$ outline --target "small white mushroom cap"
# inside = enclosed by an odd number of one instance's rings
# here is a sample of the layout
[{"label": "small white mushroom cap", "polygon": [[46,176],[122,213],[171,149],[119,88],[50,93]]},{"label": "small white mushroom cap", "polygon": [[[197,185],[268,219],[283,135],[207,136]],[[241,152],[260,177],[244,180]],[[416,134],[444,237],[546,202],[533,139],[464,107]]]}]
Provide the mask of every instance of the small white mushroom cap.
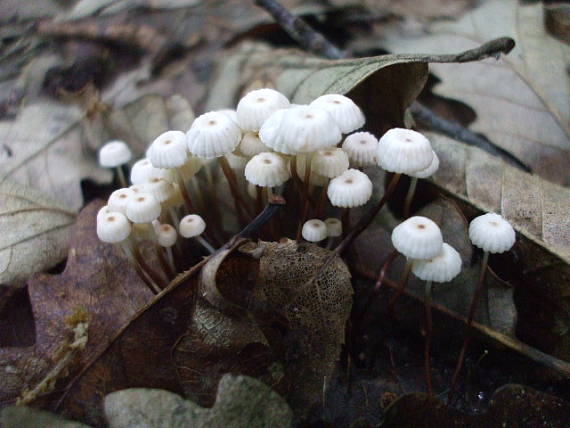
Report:
[{"label": "small white mushroom cap", "polygon": [[[311,160],[313,156],[312,152],[305,154],[300,154],[296,156],[297,162],[297,173],[300,179],[303,183],[305,180],[305,175],[307,164],[307,160],[310,156]],[[318,174],[311,168],[309,179],[309,184],[314,186],[321,187],[328,185],[330,178],[322,176]],[[293,159],[289,159],[288,164],[288,168],[292,175],[291,171]]]},{"label": "small white mushroom cap", "polygon": [[441,231],[437,224],[428,218],[421,216],[415,216],[407,219],[394,228],[391,236],[393,245],[400,253],[409,258],[414,259],[428,259],[436,256],[440,253],[443,242]]},{"label": "small white mushroom cap", "polygon": [[99,152],[99,163],[102,167],[107,168],[114,168],[127,163],[131,160],[132,154],[130,149],[127,144],[121,141],[115,140],[116,141],[111,141],[102,146]]},{"label": "small white mushroom cap", "polygon": [[108,214],[116,211],[111,210],[108,205],[106,205],[99,209],[99,210],[97,214],[97,221],[98,221],[106,214]]},{"label": "small white mushroom cap", "polygon": [[328,218],[324,220],[324,222],[327,228],[327,237],[332,238],[341,236],[343,231],[342,224],[341,220],[337,218]]},{"label": "small white mushroom cap", "polygon": [[312,219],[305,222],[302,228],[302,237],[306,240],[310,242],[319,242],[327,238],[327,229],[326,225],[322,220],[316,219]]},{"label": "small white mushroom cap", "polygon": [[188,154],[186,133],[180,131],[167,131],[158,136],[151,144],[147,152],[150,160],[154,168],[178,168],[185,164]]},{"label": "small white mushroom cap", "polygon": [[412,177],[414,177],[422,179],[427,178],[433,175],[438,170],[439,166],[439,159],[435,152],[433,152],[433,158],[431,164],[426,169],[410,173],[407,174],[411,176]]},{"label": "small white mushroom cap", "polygon": [[186,216],[181,219],[179,227],[179,234],[185,238],[191,238],[196,237],[202,234],[206,228],[206,224],[202,217],[195,214],[191,214]]},{"label": "small white mushroom cap", "polygon": [[469,226],[469,236],[472,243],[483,250],[490,253],[502,253],[511,249],[514,244],[516,239],[516,235],[514,230],[510,223],[501,216],[495,213],[487,213],[472,220]]},{"label": "small white mushroom cap", "polygon": [[378,154],[378,139],[373,134],[366,132],[357,132],[347,136],[342,145],[342,149],[346,152],[351,163],[355,166],[360,167],[374,165],[378,164],[377,158]]},{"label": "small white mushroom cap", "polygon": [[379,140],[377,155],[379,164],[383,169],[390,172],[407,174],[425,169],[429,167],[433,158],[433,151],[430,143],[428,139],[420,133],[412,130],[401,128],[393,128],[386,132]]},{"label": "small white mushroom cap", "polygon": [[330,181],[327,191],[328,198],[333,206],[348,208],[359,206],[366,204],[372,195],[372,190],[373,186],[371,181],[366,174],[355,169],[349,169],[343,173]]},{"label": "small white mushroom cap", "polygon": [[263,124],[259,132],[259,137],[264,144],[278,152],[288,154],[306,153],[334,146],[341,140],[342,136],[340,129],[330,114],[325,110],[305,105],[279,110],[272,114]]},{"label": "small white mushroom cap", "polygon": [[142,191],[148,193],[152,194],[159,203],[162,203],[174,197],[175,195],[176,189],[173,184],[163,179],[154,177],[141,184]]},{"label": "small white mushroom cap", "polygon": [[238,103],[236,112],[239,126],[245,131],[258,132],[265,120],[277,110],[289,107],[289,100],[281,93],[273,89],[267,88],[263,88],[248,92]]},{"label": "small white mushroom cap", "polygon": [[98,218],[97,223],[97,235],[101,241],[109,243],[116,243],[124,241],[131,234],[131,224],[123,214],[118,212],[113,212],[111,213],[107,213]]},{"label": "small white mushroom cap", "polygon": [[239,153],[243,156],[247,157],[251,157],[263,152],[271,151],[260,139],[257,133],[247,132],[243,136],[238,148]]},{"label": "small white mushroom cap", "polygon": [[319,97],[310,103],[310,105],[321,108],[329,112],[334,119],[344,135],[362,127],[365,122],[365,116],[359,107],[349,98],[343,95],[337,94],[327,94]]},{"label": "small white mushroom cap", "polygon": [[440,252],[434,257],[427,259],[417,259],[413,260],[411,268],[412,272],[420,279],[425,281],[442,282],[446,282],[450,281],[458,275],[461,271],[462,261],[458,252],[451,246],[446,243],[443,243]]},{"label": "small white mushroom cap", "polygon": [[313,157],[312,162],[312,170],[319,175],[330,178],[337,177],[347,170],[349,166],[349,160],[347,154],[340,148],[333,147],[331,148],[317,151]]},{"label": "small white mushroom cap", "polygon": [[159,245],[163,247],[169,247],[173,246],[176,242],[177,238],[177,232],[175,228],[169,224],[160,224],[155,230],[157,238]]},{"label": "small white mushroom cap", "polygon": [[126,217],[134,223],[150,223],[161,215],[161,205],[151,193],[142,192],[137,194],[128,201],[126,208]]},{"label": "small white mushroom cap", "polygon": [[237,113],[236,110],[230,109],[222,109],[217,111],[225,115],[231,120],[235,123],[239,125],[237,117]]},{"label": "small white mushroom cap", "polygon": [[286,182],[290,177],[285,161],[282,157],[275,153],[269,152],[265,152],[254,156],[248,161],[245,170],[245,177],[247,181],[258,186],[267,187],[274,187],[279,186]]},{"label": "small white mushroom cap", "polygon": [[152,177],[162,178],[170,182],[174,181],[174,176],[173,171],[169,169],[155,168],[149,159],[144,158],[139,160],[132,166],[130,174],[130,180],[132,184],[136,185],[141,183]]},{"label": "small white mushroom cap", "polygon": [[107,205],[111,211],[118,212],[125,214],[126,212],[126,207],[130,199],[134,197],[135,193],[132,189],[128,188],[121,188],[112,192],[108,200]]},{"label": "small white mushroom cap", "polygon": [[207,112],[196,118],[191,127],[187,133],[187,142],[190,153],[201,158],[216,158],[232,152],[237,146],[241,139],[241,130],[238,125],[234,122],[225,114],[218,112]]}]

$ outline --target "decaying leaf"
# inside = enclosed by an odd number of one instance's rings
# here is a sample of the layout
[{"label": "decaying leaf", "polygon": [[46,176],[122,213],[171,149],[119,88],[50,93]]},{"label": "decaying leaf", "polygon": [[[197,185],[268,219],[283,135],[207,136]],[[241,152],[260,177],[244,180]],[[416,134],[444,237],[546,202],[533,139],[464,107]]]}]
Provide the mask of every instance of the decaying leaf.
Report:
[{"label": "decaying leaf", "polygon": [[443,81],[434,88],[437,94],[464,102],[476,110],[477,118],[470,128],[487,136],[494,142],[531,166],[536,173],[551,181],[568,186],[570,182],[567,166],[570,161],[570,81],[567,74],[567,66],[570,60],[570,47],[546,33],[543,21],[543,5],[539,3],[521,3],[515,0],[496,0],[485,3],[456,22],[435,24],[432,28],[432,34],[424,38],[416,39],[395,38],[386,42],[385,46],[393,52],[430,52],[439,53],[467,49],[492,37],[511,36],[516,40],[516,48],[499,63],[491,59],[467,65],[453,64],[433,64],[431,68]]},{"label": "decaying leaf", "polygon": [[57,362],[58,351],[69,338],[69,329],[65,320],[80,310],[87,314],[89,327],[87,346],[66,370],[65,376],[73,375],[96,354],[106,347],[110,339],[127,320],[148,301],[152,294],[117,247],[99,241],[94,227],[96,214],[102,203],[96,202],[87,206],[81,213],[72,231],[72,239],[66,267],[63,273],[58,275],[40,274],[28,282],[28,291],[35,324],[35,345],[25,348],[0,348],[0,369],[3,374],[3,381],[0,387],[0,400],[7,402],[15,400],[25,389],[31,390]]},{"label": "decaying leaf", "polygon": [[0,252],[0,284],[19,285],[32,273],[48,269],[64,259],[68,248],[71,227],[75,220],[76,214],[63,204],[54,202],[53,199],[36,190],[12,182],[5,179],[0,185]]},{"label": "decaying leaf", "polygon": [[517,428],[547,426],[551,428],[562,428],[566,427],[570,418],[570,408],[568,403],[558,398],[521,385],[507,385],[494,392],[489,409],[484,415],[468,415],[447,406],[436,398],[418,393],[409,394],[401,397],[397,400],[387,409],[385,420],[382,426],[388,428],[412,427],[423,428],[449,427],[466,428],[477,426],[500,427],[507,426]]},{"label": "decaying leaf", "polygon": [[35,428],[39,427],[46,428],[90,428],[89,426],[78,422],[66,420],[54,414],[36,409],[23,406],[10,406],[5,408],[4,408],[0,414],[0,422],[4,428]]},{"label": "decaying leaf", "polygon": [[111,177],[110,172],[97,166],[95,152],[85,153],[89,150],[81,145],[79,124],[81,120],[79,111],[64,105],[51,102],[38,102],[25,107],[19,113],[15,120],[0,121],[0,138],[8,155],[0,158],[0,183],[11,180],[40,190],[61,203],[75,210],[79,210],[84,202],[79,181],[89,178],[97,182],[108,182]]}]

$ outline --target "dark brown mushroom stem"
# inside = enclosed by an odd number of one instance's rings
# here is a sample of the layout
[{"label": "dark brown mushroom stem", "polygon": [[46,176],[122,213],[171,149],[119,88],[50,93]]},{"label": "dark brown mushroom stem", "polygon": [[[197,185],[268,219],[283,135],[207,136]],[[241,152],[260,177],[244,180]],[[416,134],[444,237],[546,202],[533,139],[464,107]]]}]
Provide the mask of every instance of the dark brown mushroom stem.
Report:
[{"label": "dark brown mushroom stem", "polygon": [[433,324],[432,319],[432,281],[427,281],[425,287],[425,312],[426,318],[425,333],[424,358],[426,385],[428,395],[433,396],[432,374],[431,369],[431,348]]},{"label": "dark brown mushroom stem", "polygon": [[178,168],[175,168],[176,177],[179,188],[188,214],[197,213],[191,199],[190,195],[186,186],[186,184],[182,175]]},{"label": "dark brown mushroom stem", "polygon": [[240,191],[238,185],[236,176],[234,172],[231,168],[225,156],[218,157],[218,161],[227,180],[230,188],[230,191],[234,200],[235,209],[242,227],[248,223],[248,216],[253,219],[253,213],[250,213],[248,209],[249,208],[243,199]]},{"label": "dark brown mushroom stem", "polygon": [[123,166],[121,165],[120,165],[115,168],[115,169],[117,173],[118,180],[122,188],[130,187],[127,181],[123,170]]},{"label": "dark brown mushroom stem", "polygon": [[399,298],[403,293],[406,287],[409,277],[411,270],[411,264],[412,264],[410,260],[408,260],[405,265],[403,274],[401,280],[395,293],[389,301],[388,306],[388,311],[393,317],[394,313],[394,308],[395,304]]}]

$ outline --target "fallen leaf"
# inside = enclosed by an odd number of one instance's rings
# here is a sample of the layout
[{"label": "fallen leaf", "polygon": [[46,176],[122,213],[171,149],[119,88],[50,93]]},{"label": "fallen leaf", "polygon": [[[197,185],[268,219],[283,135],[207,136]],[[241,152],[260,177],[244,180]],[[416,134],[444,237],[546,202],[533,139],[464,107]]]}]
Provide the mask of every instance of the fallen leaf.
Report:
[{"label": "fallen leaf", "polygon": [[158,424],[169,427],[221,428],[230,426],[238,428],[291,427],[293,415],[285,400],[263,383],[249,377],[226,374],[220,379],[215,405],[207,410],[175,394],[161,390],[139,389],[129,389],[112,393],[105,398],[105,414],[111,428],[120,428],[128,426],[154,426]]},{"label": "fallen leaf", "polygon": [[520,4],[517,0],[495,0],[486,3],[455,22],[434,24],[429,36],[411,39],[393,38],[385,41],[384,46],[393,52],[412,52],[425,51],[439,53],[467,49],[493,37],[510,36],[516,40],[516,46],[510,54],[498,62],[491,59],[471,64],[433,64],[430,69],[442,80],[433,90],[439,95],[464,102],[475,110],[477,118],[470,126],[471,130],[484,134],[492,141],[529,165],[542,177],[559,184],[570,186],[570,175],[566,169],[570,159],[570,81],[567,74],[567,65],[570,60],[570,47],[546,33],[543,21],[543,5],[539,3]]},{"label": "fallen leaf", "polygon": [[54,199],[74,210],[79,210],[84,202],[79,181],[89,178],[97,182],[108,182],[111,177],[111,172],[98,167],[95,152],[90,152],[80,144],[80,126],[81,117],[78,110],[58,103],[43,101],[24,107],[19,113],[16,119],[0,121],[0,137],[9,155],[1,159],[0,184],[8,179],[42,191]]},{"label": "fallen leaf", "polygon": [[507,385],[494,392],[489,409],[484,415],[468,415],[447,406],[436,398],[418,393],[405,395],[396,400],[386,411],[385,419],[382,426],[386,428],[407,427],[425,428],[446,427],[468,428],[476,426],[501,427],[505,426],[516,428],[547,426],[551,428],[566,428],[570,419],[570,408],[567,402],[551,395],[543,393],[522,385]]},{"label": "fallen leaf", "polygon": [[33,273],[49,269],[64,259],[69,245],[70,230],[76,218],[76,214],[64,205],[56,202],[39,191],[5,180],[0,185],[0,231],[0,284],[19,286]]},{"label": "fallen leaf", "polygon": [[0,368],[3,373],[3,383],[0,387],[0,400],[4,402],[14,401],[25,389],[32,389],[55,364],[59,348],[68,340],[69,330],[65,320],[80,309],[87,313],[89,326],[87,345],[67,371],[67,376],[72,376],[99,352],[107,346],[111,338],[126,321],[149,300],[152,295],[118,247],[99,241],[94,227],[97,210],[102,206],[102,202],[92,202],[81,212],[73,229],[68,259],[64,272],[58,275],[41,274],[28,281],[28,293],[35,323],[35,342],[33,346],[22,348],[0,348]]},{"label": "fallen leaf", "polygon": [[4,428],[35,428],[39,427],[46,428],[91,428],[87,425],[77,422],[66,420],[54,414],[36,409],[23,406],[10,406],[5,408],[4,408],[0,414],[0,422]]}]

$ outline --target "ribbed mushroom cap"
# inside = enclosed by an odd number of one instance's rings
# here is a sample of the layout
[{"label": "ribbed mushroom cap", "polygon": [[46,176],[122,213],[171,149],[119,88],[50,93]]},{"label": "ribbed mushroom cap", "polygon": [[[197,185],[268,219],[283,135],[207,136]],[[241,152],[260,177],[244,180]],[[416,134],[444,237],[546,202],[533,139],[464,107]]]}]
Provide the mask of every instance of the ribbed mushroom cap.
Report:
[{"label": "ribbed mushroom cap", "polygon": [[180,186],[176,183],[172,184],[173,189],[173,193],[171,197],[162,203],[162,207],[166,210],[170,209],[170,208],[182,206],[184,204],[184,200],[182,196],[182,194],[180,190]]},{"label": "ribbed mushroom cap", "polygon": [[472,244],[490,253],[502,253],[509,250],[514,244],[516,239],[516,234],[510,223],[501,216],[494,213],[487,213],[472,220],[469,226],[469,236]]},{"label": "ribbed mushroom cap", "polygon": [[417,259],[413,260],[411,269],[415,276],[424,281],[442,282],[446,282],[450,281],[458,275],[461,271],[462,261],[458,252],[452,247],[446,243],[443,243],[440,252],[434,257],[427,259]]},{"label": "ribbed mushroom cap", "polygon": [[247,157],[251,157],[263,152],[271,151],[260,139],[257,133],[247,132],[243,136],[237,150],[241,155]]},{"label": "ribbed mushroom cap", "polygon": [[392,235],[392,242],[394,246],[400,253],[409,258],[414,259],[428,259],[436,256],[440,253],[443,242],[441,231],[437,224],[428,218],[421,216],[415,216],[407,219],[394,228]]},{"label": "ribbed mushroom cap", "polygon": [[135,195],[135,197],[131,198],[126,207],[126,217],[134,223],[150,223],[159,217],[161,212],[161,205],[152,194],[144,192]]},{"label": "ribbed mushroom cap", "polygon": [[145,158],[139,160],[132,166],[130,174],[130,179],[131,183],[135,185],[143,182],[147,180],[152,177],[162,178],[168,181],[174,181],[174,176],[173,171],[169,169],[155,168],[152,164],[149,159]]},{"label": "ribbed mushroom cap", "polygon": [[185,238],[192,238],[201,235],[204,231],[206,227],[206,223],[201,216],[195,214],[191,214],[186,216],[181,219],[179,227],[179,234]]},{"label": "ribbed mushroom cap", "polygon": [[324,222],[327,228],[327,236],[332,238],[333,237],[337,237],[342,236],[343,229],[341,220],[336,218],[328,218],[324,220]]},{"label": "ribbed mushroom cap", "polygon": [[321,108],[329,112],[334,119],[344,135],[362,127],[365,122],[365,116],[359,107],[349,98],[343,95],[337,94],[327,94],[319,97],[310,103],[310,105]]},{"label": "ribbed mushroom cap", "polygon": [[236,110],[230,109],[222,109],[217,111],[225,115],[231,120],[235,123],[239,125],[237,117],[237,113]]},{"label": "ribbed mushroom cap", "polygon": [[[308,153],[306,154],[301,154],[296,156],[297,162],[297,172],[299,177],[302,182],[305,182],[305,175],[307,164],[308,158],[313,159],[313,153]],[[314,186],[321,187],[328,185],[330,179],[326,177],[322,176],[318,174],[311,168],[309,179],[309,184]],[[292,158],[288,160],[288,170],[292,173],[292,164],[293,160]]]},{"label": "ribbed mushroom cap", "polygon": [[340,148],[333,147],[331,148],[317,151],[313,157],[312,162],[312,170],[317,174],[325,177],[332,178],[339,176],[349,168],[349,160],[347,154]]},{"label": "ribbed mushroom cap", "polygon": [[427,178],[433,175],[438,170],[439,166],[439,159],[435,152],[433,152],[433,158],[431,163],[426,169],[410,173],[407,174],[411,176],[412,177],[414,177],[422,179]]},{"label": "ribbed mushroom cap", "polygon": [[289,100],[282,94],[274,89],[264,88],[251,91],[244,96],[239,102],[237,106],[237,118],[239,126],[245,131],[258,132],[265,120],[277,110],[289,107]]},{"label": "ribbed mushroom cap", "polygon": [[407,174],[425,169],[429,167],[432,161],[433,153],[429,140],[418,132],[412,130],[400,128],[393,128],[386,132],[380,139],[377,154],[379,165],[385,170],[391,172]]},{"label": "ribbed mushroom cap", "polygon": [[97,214],[97,221],[98,221],[106,214],[108,214],[116,211],[111,210],[108,205],[106,205],[99,209],[99,210]]},{"label": "ribbed mushroom cap", "polygon": [[316,107],[304,106],[300,106],[276,111],[264,122],[259,132],[259,137],[264,144],[278,152],[286,154],[293,154],[310,152],[334,146],[342,139],[341,131],[332,117],[327,111]]},{"label": "ribbed mushroom cap", "polygon": [[148,150],[148,155],[152,165],[156,168],[178,168],[185,164],[188,156],[187,142],[186,133],[179,131],[167,131],[158,136],[151,144]]},{"label": "ribbed mushroom cap", "polygon": [[163,247],[169,247],[173,246],[176,242],[177,238],[177,232],[175,228],[169,224],[160,224],[155,230],[157,238],[159,245]]},{"label": "ribbed mushroom cap", "polygon": [[243,174],[245,168],[247,163],[248,163],[248,158],[234,154],[235,153],[229,153],[225,155],[225,156],[231,169],[233,170],[239,175]]},{"label": "ribbed mushroom cap", "polygon": [[110,210],[124,214],[126,213],[126,207],[129,200],[133,198],[135,194],[133,190],[129,188],[121,188],[112,192],[108,200],[107,205]]},{"label": "ribbed mushroom cap", "polygon": [[98,218],[97,223],[97,235],[101,241],[109,243],[116,243],[124,241],[131,234],[131,224],[123,214],[118,212],[113,212],[111,213],[107,213]]},{"label": "ribbed mushroom cap", "polygon": [[321,220],[316,219],[312,219],[305,222],[302,228],[302,237],[306,240],[310,242],[319,242],[327,238],[327,228],[325,223]]},{"label": "ribbed mushroom cap", "polygon": [[290,178],[286,163],[282,157],[275,153],[267,152],[253,156],[247,163],[245,170],[245,177],[247,181],[258,186],[267,187],[274,187],[279,186],[285,182]]},{"label": "ribbed mushroom cap", "polygon": [[346,137],[342,145],[342,149],[346,152],[351,163],[355,166],[360,167],[374,165],[378,164],[377,158],[378,154],[378,139],[373,134],[366,132],[356,132]]},{"label": "ribbed mushroom cap", "polygon": [[191,154],[203,158],[211,158],[220,157],[233,151],[237,146],[241,139],[241,131],[238,125],[234,122],[225,114],[218,112],[207,112],[196,118],[187,134],[187,138],[188,148]]},{"label": "ribbed mushroom cap", "polygon": [[121,141],[115,140],[117,141],[111,141],[105,144],[99,151],[99,163],[102,167],[107,168],[113,168],[127,163],[132,159],[132,154],[130,149],[127,144]]},{"label": "ribbed mushroom cap", "polygon": [[162,203],[174,197],[176,189],[173,184],[163,179],[154,177],[141,184],[142,191],[148,193],[152,194],[159,203]]},{"label": "ribbed mushroom cap", "polygon": [[333,206],[348,208],[359,206],[366,204],[372,195],[372,190],[373,186],[371,181],[366,174],[355,169],[349,169],[343,173],[330,181],[327,191],[328,198]]}]

